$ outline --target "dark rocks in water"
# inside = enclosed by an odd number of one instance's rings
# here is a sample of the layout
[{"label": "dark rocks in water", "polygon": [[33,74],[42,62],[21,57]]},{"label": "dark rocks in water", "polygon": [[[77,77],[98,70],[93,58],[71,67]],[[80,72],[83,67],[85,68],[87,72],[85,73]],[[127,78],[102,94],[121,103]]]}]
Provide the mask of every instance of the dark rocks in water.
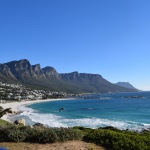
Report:
[{"label": "dark rocks in water", "polygon": [[124,96],[126,97],[122,97],[125,98],[145,98],[142,96]]},{"label": "dark rocks in water", "polygon": [[107,126],[105,127],[100,127],[97,129],[105,129],[108,130],[106,129],[111,130],[120,130],[112,126]]},{"label": "dark rocks in water", "polygon": [[141,133],[150,132],[150,128],[146,128],[148,129],[143,129],[141,132]]},{"label": "dark rocks in water", "polygon": [[40,123],[36,123],[32,126],[35,127],[44,127],[44,124]]},{"label": "dark rocks in water", "polygon": [[62,111],[66,109],[62,107],[62,108],[59,109],[59,111]]},{"label": "dark rocks in water", "polygon": [[7,113],[13,114],[14,113],[11,109],[7,111],[9,112]]}]

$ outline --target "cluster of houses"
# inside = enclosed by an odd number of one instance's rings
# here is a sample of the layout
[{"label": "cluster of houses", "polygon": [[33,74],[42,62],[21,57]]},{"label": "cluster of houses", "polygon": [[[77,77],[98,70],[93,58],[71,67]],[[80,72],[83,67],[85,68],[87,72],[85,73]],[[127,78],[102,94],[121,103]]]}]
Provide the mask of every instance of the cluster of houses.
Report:
[{"label": "cluster of houses", "polygon": [[43,99],[54,98],[59,98],[68,97],[68,95],[66,93],[62,92],[54,92],[46,90],[39,90],[31,89],[19,84],[12,84],[4,83],[0,82],[0,101],[2,102],[4,100],[33,100]]}]

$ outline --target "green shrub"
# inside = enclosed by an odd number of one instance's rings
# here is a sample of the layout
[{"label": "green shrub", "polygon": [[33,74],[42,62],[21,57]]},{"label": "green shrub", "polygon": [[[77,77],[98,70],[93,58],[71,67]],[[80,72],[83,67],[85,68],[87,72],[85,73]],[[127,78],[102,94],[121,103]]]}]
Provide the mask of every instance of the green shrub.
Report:
[{"label": "green shrub", "polygon": [[4,129],[4,127],[0,127],[0,142],[8,141],[7,140],[8,129],[5,127]]},{"label": "green shrub", "polygon": [[114,150],[150,150],[150,132],[146,132],[141,133],[126,131],[106,129],[93,129],[81,127],[67,128],[51,128],[39,127],[33,128],[26,126],[20,126],[8,125],[6,126],[1,126],[0,129],[0,142],[8,141],[13,142],[21,142],[19,141],[38,143],[47,143],[60,142],[65,141],[82,139],[87,142],[91,142],[108,148]]},{"label": "green shrub", "polygon": [[33,131],[32,129],[30,135],[28,135],[28,140],[31,142],[46,143],[52,143],[57,141],[57,135],[51,130],[44,130],[46,129],[42,130],[33,129]]},{"label": "green shrub", "polygon": [[12,124],[4,120],[0,119],[0,126],[4,126]]},{"label": "green shrub", "polygon": [[26,136],[26,133],[22,131],[18,128],[14,128],[8,131],[8,136],[7,134],[8,141],[16,142],[20,142],[25,140]]},{"label": "green shrub", "polygon": [[114,150],[150,150],[150,143],[149,139],[145,136],[142,135],[138,133],[127,132],[123,131],[121,133],[121,131],[103,130],[94,130],[84,136],[84,141],[96,143],[96,144],[110,148]]},{"label": "green shrub", "polygon": [[26,139],[26,134],[17,127],[15,126],[7,126],[9,127],[5,126],[7,127],[0,128],[0,140],[1,142],[4,141],[17,142],[24,141],[25,137]]},{"label": "green shrub", "polygon": [[60,141],[62,141],[77,140],[82,138],[81,132],[80,132],[77,130],[70,128],[57,128],[53,129],[54,131],[57,135],[58,141],[62,142]]},{"label": "green shrub", "polygon": [[82,137],[80,132],[74,129],[70,128],[37,128],[33,128],[26,126],[7,126],[9,127],[4,127],[0,128],[0,142],[7,141],[14,142],[18,142],[22,141],[38,143],[48,143],[59,142],[63,141],[74,140],[81,139],[81,137]]}]

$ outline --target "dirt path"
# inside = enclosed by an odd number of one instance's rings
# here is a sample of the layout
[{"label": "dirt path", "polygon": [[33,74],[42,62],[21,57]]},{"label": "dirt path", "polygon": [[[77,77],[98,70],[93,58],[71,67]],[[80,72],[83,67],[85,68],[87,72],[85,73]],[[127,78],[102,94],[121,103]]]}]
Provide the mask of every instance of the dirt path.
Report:
[{"label": "dirt path", "polygon": [[4,147],[9,149],[12,150],[105,150],[104,148],[94,145],[96,144],[87,143],[80,141],[71,141],[62,143],[46,144],[39,144],[23,143],[14,143],[8,142],[8,143],[6,142],[0,143],[0,147]]}]

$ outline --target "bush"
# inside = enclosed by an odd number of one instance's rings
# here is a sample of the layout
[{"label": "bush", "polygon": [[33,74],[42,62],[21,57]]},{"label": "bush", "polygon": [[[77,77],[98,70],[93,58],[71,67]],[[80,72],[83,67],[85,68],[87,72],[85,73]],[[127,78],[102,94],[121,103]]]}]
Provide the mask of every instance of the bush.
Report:
[{"label": "bush", "polygon": [[144,131],[143,133],[139,133],[135,132],[125,131],[110,129],[93,129],[81,127],[67,128],[51,128],[39,127],[33,128],[26,126],[16,126],[8,125],[6,126],[1,126],[0,129],[0,142],[8,142],[6,141],[13,142],[18,142],[22,141],[24,142],[43,143],[47,143],[60,142],[65,141],[82,139],[87,142],[91,142],[114,150],[150,150],[150,132],[148,132]]},{"label": "bush", "polygon": [[60,141],[62,141],[77,140],[82,138],[82,136],[81,132],[80,132],[77,130],[70,128],[56,128],[52,130],[54,130],[54,131],[57,135],[58,141],[62,142]]},{"label": "bush", "polygon": [[121,131],[103,130],[94,130],[84,136],[84,141],[96,143],[96,144],[110,148],[114,150],[149,150],[150,148],[150,142],[148,137],[143,135],[142,134],[129,132]]},{"label": "bush", "polygon": [[9,127],[5,126],[7,127],[0,128],[0,141],[3,142],[1,141],[16,142],[20,142],[25,140],[26,136],[26,134],[17,127],[15,126],[7,126]]},{"label": "bush", "polygon": [[26,137],[26,133],[17,128],[14,128],[8,131],[8,136],[7,134],[8,141],[15,142],[19,142],[24,141]]},{"label": "bush", "polygon": [[12,124],[4,120],[0,119],[0,127],[4,127],[10,125]]},{"label": "bush", "polygon": [[75,130],[76,129],[68,128],[33,128],[26,126],[10,126],[8,127],[2,127],[0,129],[0,142],[6,141],[13,142],[18,142],[22,141],[38,143],[48,143],[59,142],[63,141],[74,140],[81,139],[81,135],[80,132]]},{"label": "bush", "polygon": [[26,138],[26,141],[30,142],[43,143],[52,143],[57,141],[57,136],[52,130],[42,129],[42,130],[38,128],[39,129],[32,129],[28,130],[27,136],[28,135]]},{"label": "bush", "polygon": [[1,142],[7,141],[7,137],[8,131],[7,133],[7,128],[2,127],[4,128],[0,127],[0,142]]}]

